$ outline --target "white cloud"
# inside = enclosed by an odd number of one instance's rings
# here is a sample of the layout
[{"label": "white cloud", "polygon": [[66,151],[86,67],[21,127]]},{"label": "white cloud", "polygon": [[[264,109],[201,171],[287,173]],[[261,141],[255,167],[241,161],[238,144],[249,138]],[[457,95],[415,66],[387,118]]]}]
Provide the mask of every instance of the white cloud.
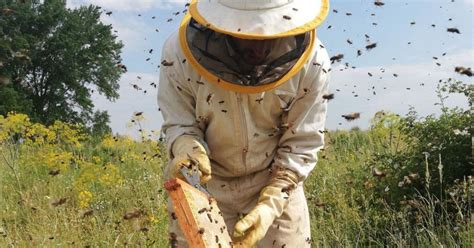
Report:
[{"label": "white cloud", "polygon": [[[454,72],[454,66],[462,66],[474,68],[474,49],[462,50],[455,54],[445,56],[435,60],[414,64],[395,65],[375,67],[363,67],[352,70],[338,71],[344,66],[338,65],[333,67],[330,90],[335,94],[335,99],[330,102],[328,114],[328,129],[348,128],[356,126],[365,128],[369,125],[369,121],[377,111],[386,110],[403,115],[408,112],[409,106],[413,106],[418,113],[422,116],[440,112],[440,107],[433,104],[440,102],[435,91],[439,80],[446,80],[450,78],[461,80],[467,83],[470,78]],[[467,107],[467,99],[460,95],[451,95],[446,101],[447,106],[456,106]],[[346,122],[340,115],[351,112],[361,112],[361,119],[351,122]],[[368,72],[373,73],[372,77],[368,77]],[[385,72],[381,73],[381,68],[385,69]],[[436,61],[442,66],[436,66]],[[393,77],[394,72],[399,77]]]},{"label": "white cloud", "polygon": [[462,0],[462,2],[468,5],[472,5],[470,6],[474,5],[474,0]]},{"label": "white cloud", "polygon": [[67,2],[69,7],[75,7],[86,4],[92,4],[100,6],[106,9],[111,11],[134,12],[146,11],[157,8],[158,9],[170,9],[182,6],[183,7],[189,1],[181,0],[127,0],[68,0]]}]

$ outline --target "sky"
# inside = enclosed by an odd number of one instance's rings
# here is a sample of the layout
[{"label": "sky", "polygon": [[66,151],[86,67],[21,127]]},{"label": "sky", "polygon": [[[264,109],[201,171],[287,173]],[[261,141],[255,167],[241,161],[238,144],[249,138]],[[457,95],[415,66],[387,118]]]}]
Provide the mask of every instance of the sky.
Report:
[{"label": "sky", "polygon": [[[404,116],[412,106],[422,116],[440,113],[439,100],[435,91],[439,81],[451,78],[469,83],[473,82],[473,78],[453,72],[456,66],[461,66],[474,68],[474,0],[381,0],[386,4],[380,8],[374,5],[374,0],[330,0],[330,13],[326,20],[318,29],[318,36],[327,49],[330,56],[344,53],[344,58],[339,62],[333,64],[329,90],[336,95],[329,103],[326,128],[332,130],[359,127],[364,129],[369,127],[371,119],[377,111],[387,111]],[[143,129],[159,131],[162,121],[156,100],[157,90],[150,83],[159,84],[159,68],[162,46],[167,37],[178,28],[187,0],[67,0],[68,7],[73,8],[91,4],[100,6],[105,10],[101,18],[104,23],[112,25],[118,37],[124,44],[122,58],[129,71],[120,78],[120,99],[110,102],[100,95],[94,95],[93,99],[97,109],[108,111],[111,117],[110,125],[115,133],[126,135],[137,136],[137,128],[129,125],[135,112],[142,112],[145,119],[141,124]],[[467,108],[467,98],[460,95],[452,95],[444,102],[448,106],[458,106]],[[359,111],[362,117],[349,123],[341,115]],[[377,43],[376,48],[366,51],[365,46],[371,43]],[[447,28],[458,28],[461,34],[447,32]],[[139,85],[142,90],[134,90],[133,84]],[[362,56],[357,56],[357,49],[362,49]],[[105,14],[106,11],[113,11],[110,16]]]}]

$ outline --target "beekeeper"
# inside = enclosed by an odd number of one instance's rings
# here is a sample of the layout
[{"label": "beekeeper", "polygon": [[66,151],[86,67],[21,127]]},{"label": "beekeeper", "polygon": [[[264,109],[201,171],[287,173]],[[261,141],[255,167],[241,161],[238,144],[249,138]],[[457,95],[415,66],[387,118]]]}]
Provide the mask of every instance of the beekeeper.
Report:
[{"label": "beekeeper", "polygon": [[[165,172],[167,178],[180,176],[179,169],[195,160],[199,162],[202,182],[216,199],[236,247],[283,247],[310,247],[311,240],[308,208],[303,189],[303,183],[316,164],[318,151],[323,147],[327,101],[323,97],[327,92],[330,64],[327,52],[317,36],[316,29],[328,15],[329,0],[193,0],[178,32],[169,37],[163,47],[158,96],[158,101],[164,120],[162,131],[165,136],[170,160]],[[186,248],[186,242],[177,222],[170,218],[171,244]]]}]

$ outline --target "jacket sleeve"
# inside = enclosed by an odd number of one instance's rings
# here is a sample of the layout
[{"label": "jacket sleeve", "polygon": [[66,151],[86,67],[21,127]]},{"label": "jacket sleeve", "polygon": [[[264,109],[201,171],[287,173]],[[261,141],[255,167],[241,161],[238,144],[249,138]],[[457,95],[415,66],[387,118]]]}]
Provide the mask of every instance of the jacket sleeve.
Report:
[{"label": "jacket sleeve", "polygon": [[203,140],[204,133],[200,128],[196,120],[195,109],[196,103],[194,94],[191,87],[184,78],[184,70],[181,62],[183,58],[179,58],[179,44],[176,33],[168,39],[163,47],[161,61],[167,61],[161,64],[160,71],[158,93],[158,104],[160,107],[163,118],[163,122],[161,132],[165,135],[168,154],[173,158],[172,149],[172,145],[177,138],[182,135],[190,135],[194,137],[207,148]]},{"label": "jacket sleeve", "polygon": [[327,106],[327,100],[323,99],[323,95],[327,94],[328,90],[328,83],[330,75],[330,60],[325,49],[316,44],[319,49],[313,57],[309,64],[304,77],[298,90],[297,96],[283,121],[288,124],[288,128],[283,134],[279,142],[279,146],[273,165],[289,169],[297,173],[299,181],[303,181],[315,167],[317,162],[317,153],[324,145],[324,135]]}]

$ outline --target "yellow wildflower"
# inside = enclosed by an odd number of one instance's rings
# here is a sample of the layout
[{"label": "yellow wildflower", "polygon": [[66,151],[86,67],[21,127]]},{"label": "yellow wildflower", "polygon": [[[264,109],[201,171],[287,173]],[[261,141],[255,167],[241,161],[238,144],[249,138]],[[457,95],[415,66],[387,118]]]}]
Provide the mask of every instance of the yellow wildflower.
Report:
[{"label": "yellow wildflower", "polygon": [[86,209],[84,208],[89,208],[90,204],[93,199],[93,194],[89,191],[81,191],[78,196],[79,204],[80,208]]}]

